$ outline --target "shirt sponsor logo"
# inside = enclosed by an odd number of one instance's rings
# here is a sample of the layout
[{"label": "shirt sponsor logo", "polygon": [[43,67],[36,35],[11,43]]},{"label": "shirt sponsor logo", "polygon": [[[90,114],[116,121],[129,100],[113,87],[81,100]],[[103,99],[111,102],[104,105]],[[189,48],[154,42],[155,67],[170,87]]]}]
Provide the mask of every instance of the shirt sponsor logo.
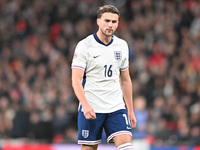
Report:
[{"label": "shirt sponsor logo", "polygon": [[121,51],[114,51],[114,56],[117,61],[119,61],[123,58],[122,57]]},{"label": "shirt sponsor logo", "polygon": [[82,130],[82,135],[85,139],[86,138],[89,136],[89,130]]}]

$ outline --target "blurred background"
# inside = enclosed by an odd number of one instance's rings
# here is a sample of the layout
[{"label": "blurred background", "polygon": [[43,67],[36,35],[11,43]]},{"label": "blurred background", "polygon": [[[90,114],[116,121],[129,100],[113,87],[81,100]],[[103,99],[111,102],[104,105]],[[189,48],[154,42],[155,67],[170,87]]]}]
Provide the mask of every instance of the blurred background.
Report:
[{"label": "blurred background", "polygon": [[[134,108],[137,120],[137,126],[133,131],[133,141],[139,139],[147,141],[152,146],[179,146],[181,145],[192,146],[200,145],[200,0],[194,0],[82,0],[0,0],[0,140],[23,139],[27,142],[50,143],[62,144],[65,143],[76,143],[77,133],[77,119],[78,101],[73,92],[71,84],[71,62],[74,50],[78,41],[93,33],[98,29],[96,23],[96,12],[99,6],[106,4],[111,4],[117,7],[121,14],[120,23],[115,35],[120,37],[127,41],[130,49],[130,70],[133,86],[133,94]],[[106,142],[104,134],[102,143]]]}]

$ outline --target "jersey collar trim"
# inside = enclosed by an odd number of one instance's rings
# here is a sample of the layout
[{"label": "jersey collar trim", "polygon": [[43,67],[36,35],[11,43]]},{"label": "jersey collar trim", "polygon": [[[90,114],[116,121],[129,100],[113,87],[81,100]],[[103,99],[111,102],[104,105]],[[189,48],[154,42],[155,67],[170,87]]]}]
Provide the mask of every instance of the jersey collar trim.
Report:
[{"label": "jersey collar trim", "polygon": [[112,39],[111,40],[108,44],[104,44],[98,37],[96,33],[97,32],[93,33],[93,35],[96,41],[101,44],[105,46],[109,46],[113,41],[114,36],[112,34]]}]

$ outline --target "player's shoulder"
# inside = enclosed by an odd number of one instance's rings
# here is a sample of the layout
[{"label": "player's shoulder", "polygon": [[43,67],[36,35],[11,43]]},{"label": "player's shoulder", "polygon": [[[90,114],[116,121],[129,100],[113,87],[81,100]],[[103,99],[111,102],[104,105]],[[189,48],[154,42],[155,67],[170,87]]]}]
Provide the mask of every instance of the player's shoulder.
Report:
[{"label": "player's shoulder", "polygon": [[92,45],[93,35],[88,35],[88,36],[80,41],[79,41],[78,45],[82,46],[83,47],[91,47]]},{"label": "player's shoulder", "polygon": [[113,36],[115,37],[113,37],[116,44],[118,44],[122,46],[127,46],[127,42],[125,40],[114,35]]}]

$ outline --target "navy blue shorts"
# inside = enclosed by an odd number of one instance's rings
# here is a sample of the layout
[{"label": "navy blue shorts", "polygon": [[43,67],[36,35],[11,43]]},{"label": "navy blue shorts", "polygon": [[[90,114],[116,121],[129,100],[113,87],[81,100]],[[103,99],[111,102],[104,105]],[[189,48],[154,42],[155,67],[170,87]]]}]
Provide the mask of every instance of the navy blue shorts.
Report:
[{"label": "navy blue shorts", "polygon": [[93,120],[87,120],[84,115],[82,111],[80,111],[81,109],[79,110],[78,119],[78,144],[93,145],[95,145],[101,143],[101,139],[103,130],[104,128],[107,138],[107,142],[113,142],[113,137],[114,137],[121,134],[128,134],[132,136],[131,128],[129,119],[128,118],[127,111],[124,109],[120,110],[110,113],[96,113],[96,116],[97,118]]}]

